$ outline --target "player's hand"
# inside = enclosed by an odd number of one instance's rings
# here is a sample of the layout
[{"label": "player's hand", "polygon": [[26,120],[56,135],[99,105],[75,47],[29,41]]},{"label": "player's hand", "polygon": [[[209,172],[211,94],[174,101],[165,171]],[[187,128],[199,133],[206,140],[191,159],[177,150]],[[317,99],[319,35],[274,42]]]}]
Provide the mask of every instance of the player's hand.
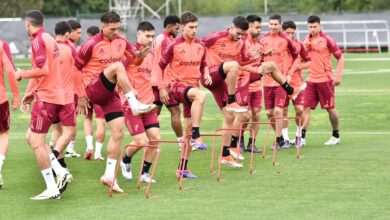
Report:
[{"label": "player's hand", "polygon": [[286,78],[287,83],[290,83],[291,79],[291,75],[287,75]]},{"label": "player's hand", "polygon": [[34,99],[34,94],[31,92],[27,93],[26,93],[22,99],[22,103],[20,107],[20,110],[24,113],[28,112],[29,108],[29,107],[31,103]]},{"label": "player's hand", "polygon": [[87,115],[88,113],[88,108],[90,108],[90,106],[87,98],[85,97],[79,97],[78,100],[78,105],[76,110],[77,114],[82,114]]},{"label": "player's hand", "polygon": [[148,53],[150,49],[150,46],[144,46],[146,47],[141,47],[139,51],[136,52],[136,55],[141,58],[147,57],[146,56]]},{"label": "player's hand", "polygon": [[168,104],[169,100],[169,94],[167,90],[168,89],[164,87],[164,88],[159,89],[160,97],[161,102],[166,105]]},{"label": "player's hand", "polygon": [[19,103],[19,97],[13,97],[12,102],[12,109],[11,107],[12,111],[16,111],[14,110],[18,109]]},{"label": "player's hand", "polygon": [[260,66],[257,68],[257,73],[262,75],[266,74],[266,67],[264,64]]},{"label": "player's hand", "polygon": [[21,71],[18,67],[17,70],[15,73],[15,79],[18,81],[22,80],[21,79],[21,75],[20,77],[21,73]]},{"label": "player's hand", "polygon": [[266,56],[271,56],[275,53],[275,49],[273,48],[269,49],[267,51],[263,52],[263,55]]},{"label": "player's hand", "polygon": [[304,43],[304,44],[307,49],[311,49],[311,42],[307,39],[305,39],[303,43]]},{"label": "player's hand", "polygon": [[212,83],[212,79],[210,75],[211,74],[205,74],[204,76],[205,80],[205,84],[207,85],[211,85]]},{"label": "player's hand", "polygon": [[336,86],[340,86],[341,84],[341,82],[339,81],[334,81],[334,85]]},{"label": "player's hand", "polygon": [[251,53],[251,55],[252,59],[256,60],[261,59],[263,54],[262,53],[261,51],[257,50],[253,50]]}]

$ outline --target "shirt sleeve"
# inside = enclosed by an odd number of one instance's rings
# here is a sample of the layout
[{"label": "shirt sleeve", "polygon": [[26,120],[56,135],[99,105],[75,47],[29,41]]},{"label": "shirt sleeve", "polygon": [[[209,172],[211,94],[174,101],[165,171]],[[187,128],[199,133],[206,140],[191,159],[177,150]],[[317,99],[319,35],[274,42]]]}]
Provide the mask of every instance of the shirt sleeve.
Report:
[{"label": "shirt sleeve", "polygon": [[37,78],[45,76],[49,74],[49,70],[47,62],[46,47],[45,43],[41,37],[36,37],[32,42],[32,53],[34,58],[33,63],[33,68],[30,70],[21,70],[20,74],[21,78]]},{"label": "shirt sleeve", "polygon": [[156,75],[158,79],[162,79],[161,83],[160,81],[158,87],[161,88],[166,86],[166,84],[164,78],[164,71],[167,66],[171,61],[173,57],[173,53],[175,44],[172,42],[168,48],[164,51],[160,59],[159,64],[158,64],[160,68],[157,68],[157,70]]},{"label": "shirt sleeve", "polygon": [[329,37],[327,37],[326,36],[327,46],[329,50],[334,56],[338,61],[342,56],[342,52],[340,48],[338,46],[334,40]]},{"label": "shirt sleeve", "polygon": [[219,35],[221,34],[217,32],[213,32],[201,38],[201,40],[204,44],[207,47],[205,48],[209,48],[214,45],[217,40],[222,36]]},{"label": "shirt sleeve", "polygon": [[14,101],[18,103],[20,94],[19,93],[18,85],[14,75],[15,73],[15,68],[10,50],[8,43],[4,42],[3,43],[3,50],[2,61],[5,67],[7,76],[10,86],[12,93],[13,93]]}]

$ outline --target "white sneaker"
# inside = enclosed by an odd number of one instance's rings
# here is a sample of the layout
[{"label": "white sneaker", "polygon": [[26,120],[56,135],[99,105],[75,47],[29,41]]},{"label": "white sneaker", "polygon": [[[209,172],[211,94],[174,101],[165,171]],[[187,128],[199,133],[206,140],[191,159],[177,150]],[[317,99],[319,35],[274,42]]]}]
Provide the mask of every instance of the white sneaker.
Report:
[{"label": "white sneaker", "polygon": [[[109,186],[107,187],[111,187],[112,181],[112,179],[108,178],[107,178],[103,175],[100,180],[100,182],[104,185]],[[114,185],[112,190],[119,193],[123,193],[124,192],[119,186],[117,183],[117,180],[116,182],[115,180]]]},{"label": "white sneaker", "polygon": [[69,171],[67,169],[66,172],[62,174],[59,174],[57,177],[57,187],[60,193],[62,193],[66,190],[67,186],[67,184],[71,182],[73,178],[73,177]]},{"label": "white sneaker", "polygon": [[66,150],[65,157],[76,157],[77,158],[81,156],[80,154],[79,154],[75,151],[71,152],[67,151]]},{"label": "white sneaker", "polygon": [[47,189],[40,194],[30,198],[33,200],[39,200],[56,199],[60,199],[60,193],[58,189],[56,188],[50,188],[52,189]]},{"label": "white sneaker", "polygon": [[323,144],[328,145],[335,145],[340,143],[341,142],[340,138],[337,138],[333,136],[325,143]]},{"label": "white sneaker", "polygon": [[134,116],[138,116],[138,115],[147,113],[151,111],[158,106],[154,105],[156,104],[151,104],[149,105],[141,103],[140,103],[136,106],[131,106],[131,109]]},{"label": "white sneaker", "polygon": [[130,162],[129,164],[126,164],[121,160],[120,164],[123,177],[127,180],[131,180],[132,178],[131,166]]},{"label": "white sneaker", "polygon": [[95,160],[104,161],[104,159],[101,155],[97,154],[94,154],[94,158]]},{"label": "white sneaker", "polygon": [[227,157],[222,157],[221,159],[221,163],[225,165],[227,165],[234,168],[243,168],[243,164],[237,162],[230,156],[225,156]]},{"label": "white sneaker", "polygon": [[243,160],[245,159],[240,152],[238,148],[230,148],[230,153],[234,158],[239,160]]},{"label": "white sneaker", "polygon": [[0,176],[0,190],[4,184],[1,173]]},{"label": "white sneaker", "polygon": [[141,176],[141,182],[151,183],[149,182],[155,183],[156,181],[154,179],[150,178],[149,174],[147,173],[143,173]]}]

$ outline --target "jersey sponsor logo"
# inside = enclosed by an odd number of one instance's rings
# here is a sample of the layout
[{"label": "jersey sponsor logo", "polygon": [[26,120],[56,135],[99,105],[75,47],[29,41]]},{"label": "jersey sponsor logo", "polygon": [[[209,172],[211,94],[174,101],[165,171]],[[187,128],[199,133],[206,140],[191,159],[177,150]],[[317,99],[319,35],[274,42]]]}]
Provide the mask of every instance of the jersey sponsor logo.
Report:
[{"label": "jersey sponsor logo", "polygon": [[151,69],[147,68],[148,67],[144,68],[141,67],[137,68],[137,72],[142,73],[144,73],[148,75],[149,77],[151,74]]},{"label": "jersey sponsor logo", "polygon": [[100,58],[99,63],[105,65],[103,64],[107,64],[121,61],[121,58],[110,58],[108,59],[101,59]]},{"label": "jersey sponsor logo", "polygon": [[181,61],[179,64],[179,65],[184,66],[200,66],[201,62],[199,61]]},{"label": "jersey sponsor logo", "polygon": [[232,59],[232,60],[237,58],[237,56],[236,55],[221,53],[219,53],[218,56],[223,59]]},{"label": "jersey sponsor logo", "polygon": [[104,48],[102,48],[98,51],[99,55],[102,55],[106,52],[102,49]]}]

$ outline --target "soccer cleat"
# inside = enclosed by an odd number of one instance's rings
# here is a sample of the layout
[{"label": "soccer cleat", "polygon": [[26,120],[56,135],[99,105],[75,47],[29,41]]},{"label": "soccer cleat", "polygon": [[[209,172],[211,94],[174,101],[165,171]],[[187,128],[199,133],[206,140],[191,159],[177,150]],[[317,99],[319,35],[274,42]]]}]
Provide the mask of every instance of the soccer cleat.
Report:
[{"label": "soccer cleat", "polygon": [[76,152],[77,151],[70,152],[66,151],[65,156],[66,157],[73,157],[77,158],[81,156],[81,155]]},{"label": "soccer cleat", "polygon": [[89,160],[91,160],[93,154],[93,150],[92,149],[88,149],[90,150],[87,150],[84,156],[84,159]]},{"label": "soccer cleat", "polygon": [[[256,153],[262,153],[262,150],[259,150],[254,144],[253,147],[253,152]],[[252,152],[252,145],[248,144],[247,149],[246,147],[246,152]]]},{"label": "soccer cleat", "polygon": [[[112,179],[108,178],[103,175],[100,180],[100,182],[104,185],[109,186],[107,187],[111,187],[112,181]],[[117,183],[117,181],[115,181],[113,186],[112,190],[119,193],[123,193],[124,192],[119,186]]]},{"label": "soccer cleat", "polygon": [[227,165],[234,168],[243,168],[243,164],[237,162],[231,157],[233,156],[228,155],[230,156],[222,157],[220,162],[225,165]]},{"label": "soccer cleat", "polygon": [[[193,174],[192,173],[190,170],[184,170],[183,173],[183,178],[186,178],[193,179],[198,177]],[[177,170],[176,173],[177,178],[180,178],[181,176],[181,170]]]},{"label": "soccer cleat", "polygon": [[57,187],[59,191],[61,194],[66,190],[67,186],[67,184],[71,182],[73,178],[73,177],[69,171],[64,172],[66,173],[60,174],[57,176]]},{"label": "soccer cleat", "polygon": [[127,180],[131,180],[132,178],[131,164],[129,163],[125,163],[121,160],[120,164],[123,177]]},{"label": "soccer cleat", "polygon": [[134,116],[138,116],[142,114],[145,114],[151,111],[157,107],[157,105],[153,104],[147,105],[142,103],[138,103],[138,105],[136,106],[131,106],[131,110]]},{"label": "soccer cleat", "polygon": [[248,111],[249,110],[245,107],[241,106],[238,104],[236,103],[238,102],[234,102],[229,104],[226,106],[226,111],[230,112],[239,113],[244,113]]},{"label": "soccer cleat", "polygon": [[[297,145],[298,141],[298,137],[296,135],[295,140],[291,140],[290,143],[290,145]],[[306,142],[304,138],[301,138],[300,144],[301,146],[302,147],[306,145]]]},{"label": "soccer cleat", "polygon": [[208,146],[204,144],[203,140],[200,138],[196,138],[198,139],[191,139],[191,142],[192,150],[205,150],[209,147]]},{"label": "soccer cleat", "polygon": [[100,161],[104,161],[104,158],[100,155],[94,154],[94,159]]},{"label": "soccer cleat", "polygon": [[243,138],[242,137],[240,144],[239,145],[240,153],[244,153],[246,150],[245,151],[245,146]]},{"label": "soccer cleat", "polygon": [[35,196],[31,197],[32,200],[41,200],[56,199],[60,199],[60,193],[58,189],[56,188],[49,188],[51,189],[47,189],[40,194]]},{"label": "soccer cleat", "polygon": [[286,140],[282,143],[284,144],[280,147],[283,149],[289,149],[290,147],[290,141],[288,140]]},{"label": "soccer cleat", "polygon": [[4,184],[1,173],[0,176],[0,190]]},{"label": "soccer cleat", "polygon": [[238,148],[234,148],[230,147],[230,153],[234,158],[239,160],[243,160],[245,159],[240,152]]},{"label": "soccer cleat", "polygon": [[150,178],[149,174],[147,173],[143,173],[141,176],[141,182],[151,183],[149,182],[155,183],[156,181],[154,179]]},{"label": "soccer cleat", "polygon": [[340,143],[341,142],[340,138],[337,138],[333,136],[325,143],[323,144],[328,145],[336,145]]}]

